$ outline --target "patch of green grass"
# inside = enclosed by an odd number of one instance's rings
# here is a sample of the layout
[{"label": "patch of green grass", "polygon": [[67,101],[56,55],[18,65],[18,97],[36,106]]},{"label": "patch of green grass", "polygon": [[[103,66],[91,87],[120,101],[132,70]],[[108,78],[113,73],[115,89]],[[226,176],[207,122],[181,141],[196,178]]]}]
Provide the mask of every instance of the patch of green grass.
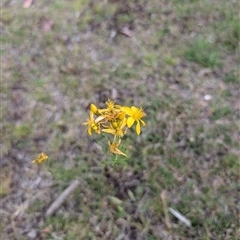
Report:
[{"label": "patch of green grass", "polygon": [[234,169],[237,171],[238,170],[240,166],[239,157],[237,155],[233,154],[228,154],[228,155],[224,157],[221,163],[222,163],[223,167]]},{"label": "patch of green grass", "polygon": [[185,57],[187,60],[195,62],[205,67],[209,67],[209,68],[218,66],[222,65],[220,59],[221,55],[219,50],[214,43],[211,43],[204,38],[203,37],[199,37],[195,39],[194,39],[192,43],[188,46],[188,48],[185,52]]},{"label": "patch of green grass", "polygon": [[203,16],[205,15],[212,14],[212,11],[213,13],[215,7],[213,3],[211,1],[201,0],[184,0],[180,1],[176,0],[172,0],[170,1],[174,2],[174,7],[176,10],[177,15],[181,17],[182,18],[188,18],[189,21],[190,19],[190,24],[192,24],[190,18],[194,19],[196,16],[196,15],[205,17]]},{"label": "patch of green grass", "polygon": [[211,118],[214,122],[215,121],[224,117],[226,117],[230,115],[232,111],[231,111],[230,107],[226,106],[220,106],[216,108],[213,111]]},{"label": "patch of green grass", "polygon": [[168,170],[163,167],[161,167],[157,170],[162,177],[166,185],[167,186],[172,187],[170,186],[174,183],[175,179],[172,172]]},{"label": "patch of green grass", "polygon": [[14,134],[17,139],[21,139],[29,137],[32,132],[31,127],[29,125],[23,124],[19,126],[16,126],[14,130]]},{"label": "patch of green grass", "polygon": [[158,30],[156,33],[156,37],[159,39],[161,39],[170,34],[170,30],[168,26],[164,26],[166,27],[161,30]]},{"label": "patch of green grass", "polygon": [[151,53],[149,52],[145,54],[143,58],[143,61],[146,66],[154,68],[158,65],[157,64],[158,58],[155,53]]},{"label": "patch of green grass", "polygon": [[240,27],[239,23],[240,21],[239,14],[229,14],[229,16],[227,18],[228,23],[227,27],[228,27],[227,33],[228,37],[225,41],[226,44],[229,45],[234,48],[238,48],[239,44],[240,34]]},{"label": "patch of green grass", "polygon": [[35,79],[35,81],[34,82],[36,87],[43,87],[45,85],[45,81],[41,79]]},{"label": "patch of green grass", "polygon": [[232,84],[240,83],[240,76],[238,72],[234,70],[232,70],[228,72],[225,76],[224,80],[228,83],[234,83]]},{"label": "patch of green grass", "polygon": [[[70,217],[70,218],[59,215],[57,215],[57,216],[49,218],[46,219],[45,225],[46,227],[50,227],[52,232],[55,233],[56,231],[57,235],[61,236],[61,239],[68,240],[75,239],[80,237],[81,239],[88,238],[92,239],[94,235],[89,228],[88,224],[81,219],[77,219],[76,217]],[[47,237],[52,238],[53,237],[51,233],[49,233]]]},{"label": "patch of green grass", "polygon": [[90,2],[87,0],[77,0],[75,1],[74,2],[73,7],[75,11],[80,11]]},{"label": "patch of green grass", "polygon": [[202,155],[200,154],[205,154],[206,152],[205,145],[203,140],[197,137],[193,139],[189,139],[187,142],[187,146],[193,151],[197,154]]},{"label": "patch of green grass", "polygon": [[[57,181],[61,182],[65,182],[67,185],[71,181],[78,178],[83,175],[85,176],[86,174],[89,170],[89,165],[84,161],[82,157],[78,157],[73,160],[77,162],[76,163],[70,170],[66,167],[64,167],[64,163],[60,163],[56,160],[53,159],[53,160],[49,162],[48,167],[49,169],[52,173]],[[53,167],[56,166],[56,168]],[[55,164],[58,163],[57,165]]]},{"label": "patch of green grass", "polygon": [[169,158],[168,160],[169,164],[176,168],[179,168],[183,167],[183,163],[181,159],[180,158],[176,159],[178,158]]},{"label": "patch of green grass", "polygon": [[169,55],[165,57],[165,63],[170,66],[174,66],[177,65],[178,61],[177,58],[174,57],[170,55]]},{"label": "patch of green grass", "polygon": [[42,209],[45,205],[46,203],[42,201],[37,199],[38,200],[35,200],[33,204],[29,207],[28,212],[32,212],[33,213],[37,212],[42,211]]},{"label": "patch of green grass", "polygon": [[153,171],[152,171],[150,176],[149,177],[148,182],[149,180],[149,184],[153,190],[154,191],[158,191],[160,186],[165,189],[169,189],[169,188],[173,187],[176,182],[176,180],[171,170],[170,170],[163,166],[159,167],[158,167]]},{"label": "patch of green grass", "polygon": [[54,177],[55,177],[57,181],[62,181],[66,183],[66,184],[78,177],[81,173],[80,169],[75,167],[76,168],[67,169],[63,167],[58,167],[56,172],[55,170],[54,173]]},{"label": "patch of green grass", "polygon": [[135,69],[129,66],[125,65],[121,65],[117,67],[115,71],[110,72],[109,76],[111,80],[112,79],[113,79],[117,77],[120,79],[124,79],[129,80],[127,79],[137,78],[138,76],[138,74],[135,70]]},{"label": "patch of green grass", "polygon": [[240,34],[240,24],[239,26],[240,19],[238,11],[238,6],[234,3],[231,5],[225,4],[225,8],[221,9],[222,14],[223,18],[219,21],[214,23],[213,26],[216,30],[216,32],[219,38],[219,41],[229,48],[234,50],[238,48],[239,44]]}]

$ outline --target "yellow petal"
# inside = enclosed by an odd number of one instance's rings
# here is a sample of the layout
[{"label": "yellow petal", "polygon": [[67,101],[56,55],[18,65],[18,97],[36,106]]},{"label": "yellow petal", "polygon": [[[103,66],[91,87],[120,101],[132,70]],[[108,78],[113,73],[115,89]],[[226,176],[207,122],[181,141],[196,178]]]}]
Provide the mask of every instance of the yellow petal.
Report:
[{"label": "yellow petal", "polygon": [[116,132],[115,130],[111,129],[102,129],[102,132],[113,134],[117,133]]},{"label": "yellow petal", "polygon": [[87,130],[89,135],[92,135],[91,131],[91,127],[87,127],[89,128]]},{"label": "yellow petal", "polygon": [[132,128],[130,127],[134,124],[135,120],[134,118],[130,117],[127,119],[127,124],[128,128]]},{"label": "yellow petal", "polygon": [[121,107],[121,110],[124,111],[127,115],[131,116],[132,114],[132,110],[128,107]]},{"label": "yellow petal", "polygon": [[124,118],[121,123],[120,126],[121,130],[122,129],[126,126],[127,122],[127,120],[128,119]]},{"label": "yellow petal", "polygon": [[137,120],[136,131],[139,136],[141,130],[140,129],[140,122],[138,121]]},{"label": "yellow petal", "polygon": [[145,125],[146,127],[146,124],[143,120],[139,119],[144,127]]},{"label": "yellow petal", "polygon": [[133,112],[138,112],[139,110],[137,107],[133,106],[131,108],[132,113]]}]

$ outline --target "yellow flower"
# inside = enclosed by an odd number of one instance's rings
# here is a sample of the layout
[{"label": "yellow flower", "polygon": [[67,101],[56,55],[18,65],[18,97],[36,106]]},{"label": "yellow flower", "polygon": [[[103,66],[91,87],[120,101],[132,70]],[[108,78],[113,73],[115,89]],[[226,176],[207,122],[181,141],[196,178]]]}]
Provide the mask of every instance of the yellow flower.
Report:
[{"label": "yellow flower", "polygon": [[117,121],[114,122],[107,127],[103,129],[102,128],[102,132],[108,133],[118,136],[123,137],[123,135],[127,132],[123,130],[126,125],[126,118],[123,119],[123,120],[119,122]]},{"label": "yellow flower", "polygon": [[113,143],[115,142],[111,143],[112,142],[108,141],[109,149],[110,152],[115,154],[122,155],[126,157],[128,156],[122,152],[122,151],[118,149],[119,144],[120,146],[121,140],[118,140],[120,141]]},{"label": "yellow flower", "polygon": [[126,134],[127,130],[133,126],[136,121],[136,131],[139,136],[141,129],[141,125],[146,126],[145,122],[141,119],[146,115],[142,109],[143,108],[138,108],[134,106],[131,107],[116,105],[114,101],[108,100],[106,103],[106,107],[102,109],[97,108],[97,106],[93,104],[90,105],[90,115],[86,122],[82,124],[87,126],[87,131],[89,135],[92,135],[92,130],[99,134],[104,133],[113,134],[113,140],[108,142],[110,152],[116,154],[125,156],[127,155],[118,148],[121,142],[121,138]]},{"label": "yellow flower", "polygon": [[139,135],[141,131],[140,123],[144,126],[146,126],[145,122],[141,119],[142,117],[146,116],[146,115],[141,108],[138,108],[134,106],[130,107],[132,108],[128,107],[121,107],[122,112],[123,111],[129,116],[127,120],[127,125],[129,129],[135,122],[135,121],[137,122],[136,129],[137,134]]},{"label": "yellow flower", "polygon": [[36,163],[41,164],[49,158],[45,153],[40,153],[42,154],[39,154],[37,159],[33,160],[32,163]]},{"label": "yellow flower", "polygon": [[116,109],[112,110],[114,111],[107,111],[103,113],[102,112],[102,117],[103,115],[107,123],[108,121],[108,123],[115,122],[121,120],[125,117],[125,113],[120,110]]},{"label": "yellow flower", "polygon": [[116,112],[116,110],[119,110],[121,106],[119,105],[115,105],[115,102],[108,99],[107,103],[106,101],[107,108],[101,109],[99,109],[100,114],[101,113],[105,113],[107,112],[109,113]]},{"label": "yellow flower", "polygon": [[111,111],[113,110],[115,106],[115,102],[108,99],[107,103],[106,101],[107,108],[110,112]]},{"label": "yellow flower", "polygon": [[87,121],[83,123],[83,125],[87,125],[88,126],[87,130],[89,135],[92,135],[92,131],[93,129],[96,133],[100,134],[101,133],[100,126],[99,122],[105,118],[102,116],[100,116],[95,119],[94,118],[94,114],[91,110],[90,112],[90,116],[87,120]]}]

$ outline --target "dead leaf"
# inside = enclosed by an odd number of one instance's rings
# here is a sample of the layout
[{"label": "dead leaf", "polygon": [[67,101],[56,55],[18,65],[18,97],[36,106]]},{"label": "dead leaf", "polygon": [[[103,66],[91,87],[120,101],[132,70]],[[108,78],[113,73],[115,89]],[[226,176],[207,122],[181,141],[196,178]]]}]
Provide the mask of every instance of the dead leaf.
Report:
[{"label": "dead leaf", "polygon": [[51,230],[51,226],[50,227],[46,227],[41,231],[45,233],[50,233],[52,229]]},{"label": "dead leaf", "polygon": [[128,26],[125,26],[120,32],[125,35],[129,37],[132,37],[133,35],[133,31],[130,30]]},{"label": "dead leaf", "polygon": [[28,8],[32,5],[33,1],[34,0],[25,0],[23,6],[23,8]]}]

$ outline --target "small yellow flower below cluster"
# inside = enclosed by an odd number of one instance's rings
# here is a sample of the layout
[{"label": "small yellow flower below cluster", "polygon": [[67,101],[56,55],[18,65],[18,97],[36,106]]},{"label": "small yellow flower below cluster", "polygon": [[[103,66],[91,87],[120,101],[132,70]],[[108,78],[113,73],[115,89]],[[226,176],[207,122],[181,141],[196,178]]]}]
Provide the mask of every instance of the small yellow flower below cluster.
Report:
[{"label": "small yellow flower below cluster", "polygon": [[113,135],[113,139],[112,143],[108,140],[109,150],[112,153],[127,156],[122,152],[118,148],[121,142],[121,138],[126,134],[128,128],[131,128],[136,121],[136,133],[139,135],[141,131],[141,125],[146,127],[146,123],[141,119],[146,116],[142,108],[138,108],[134,106],[131,107],[116,105],[114,101],[108,100],[106,103],[106,108],[99,109],[93,104],[90,105],[90,115],[86,122],[82,123],[87,126],[88,135],[92,135],[92,131],[98,134],[105,133]]},{"label": "small yellow flower below cluster", "polygon": [[32,163],[36,163],[41,164],[50,158],[44,153],[40,153],[42,154],[39,154],[37,159],[33,160]]}]

